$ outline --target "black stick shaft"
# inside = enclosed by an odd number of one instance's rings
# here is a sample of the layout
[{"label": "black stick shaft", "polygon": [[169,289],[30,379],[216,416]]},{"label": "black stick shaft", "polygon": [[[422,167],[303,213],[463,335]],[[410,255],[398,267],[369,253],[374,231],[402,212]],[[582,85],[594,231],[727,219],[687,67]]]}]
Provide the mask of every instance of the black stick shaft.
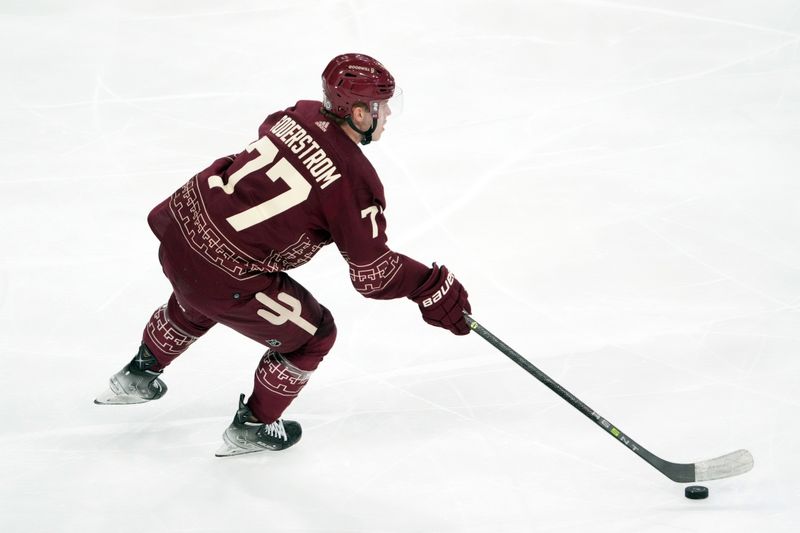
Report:
[{"label": "black stick shaft", "polygon": [[469,327],[492,345],[570,404],[636,454],[672,480],[683,482],[695,480],[694,465],[670,463],[661,459],[645,449],[559,384],[473,319],[470,315],[465,313],[464,317]]}]

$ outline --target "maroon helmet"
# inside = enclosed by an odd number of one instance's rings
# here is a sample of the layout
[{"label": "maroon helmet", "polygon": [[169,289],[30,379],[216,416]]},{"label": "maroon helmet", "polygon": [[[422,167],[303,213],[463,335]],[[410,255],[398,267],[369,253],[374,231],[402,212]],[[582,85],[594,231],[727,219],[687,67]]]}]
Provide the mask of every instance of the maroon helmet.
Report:
[{"label": "maroon helmet", "polygon": [[395,90],[395,82],[393,77],[381,63],[373,58],[364,54],[348,53],[333,58],[324,70],[322,76],[324,100],[323,105],[327,111],[345,120],[351,113],[352,106],[358,103],[365,103],[376,120],[379,101],[391,99]]}]

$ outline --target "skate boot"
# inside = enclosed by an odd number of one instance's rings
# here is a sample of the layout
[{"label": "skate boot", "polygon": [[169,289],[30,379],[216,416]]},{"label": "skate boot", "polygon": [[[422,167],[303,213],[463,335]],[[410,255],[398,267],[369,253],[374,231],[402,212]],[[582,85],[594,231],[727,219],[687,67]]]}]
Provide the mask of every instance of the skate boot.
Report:
[{"label": "skate boot", "polygon": [[95,404],[107,404],[114,405],[142,403],[161,398],[167,391],[167,386],[159,377],[162,372],[150,370],[158,362],[143,342],[137,354],[130,363],[110,378],[109,389],[100,394],[94,401]]},{"label": "skate boot", "polygon": [[224,443],[215,454],[218,457],[223,457],[270,450],[276,451],[285,449],[293,445],[300,440],[302,432],[300,424],[296,422],[279,419],[271,424],[259,423],[244,402],[245,394],[240,394],[239,407],[231,424],[222,435]]}]

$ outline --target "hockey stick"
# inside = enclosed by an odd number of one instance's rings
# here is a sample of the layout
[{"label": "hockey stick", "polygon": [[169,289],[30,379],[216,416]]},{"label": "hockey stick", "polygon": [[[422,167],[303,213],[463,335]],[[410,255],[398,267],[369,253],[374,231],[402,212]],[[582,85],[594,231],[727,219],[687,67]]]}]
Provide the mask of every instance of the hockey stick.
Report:
[{"label": "hockey stick", "polygon": [[464,316],[468,326],[496,348],[528,372],[640,457],[670,479],[682,483],[713,480],[739,475],[750,471],[754,464],[752,455],[744,449],[711,459],[694,463],[675,463],[667,461],[653,454],[637,443],[543,372],[465,313]]}]

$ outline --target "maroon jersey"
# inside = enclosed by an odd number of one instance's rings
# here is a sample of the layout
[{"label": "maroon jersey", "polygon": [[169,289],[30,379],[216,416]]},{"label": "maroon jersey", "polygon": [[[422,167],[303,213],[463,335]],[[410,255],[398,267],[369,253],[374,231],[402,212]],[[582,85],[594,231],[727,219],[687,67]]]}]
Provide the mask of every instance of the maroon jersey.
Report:
[{"label": "maroon jersey", "polygon": [[320,113],[321,102],[300,100],[295,106],[269,116],[259,128],[259,138],[240,153],[219,159],[194,177],[152,211],[147,220],[162,243],[162,252],[168,256],[173,272],[199,280],[208,280],[209,287],[257,287],[263,275],[293,268],[308,262],[322,246],[334,242],[349,265],[351,281],[358,292],[367,297],[385,299],[407,296],[424,282],[431,269],[414,260],[393,251],[387,246],[384,191],[377,174],[358,146],[337,126]]}]

